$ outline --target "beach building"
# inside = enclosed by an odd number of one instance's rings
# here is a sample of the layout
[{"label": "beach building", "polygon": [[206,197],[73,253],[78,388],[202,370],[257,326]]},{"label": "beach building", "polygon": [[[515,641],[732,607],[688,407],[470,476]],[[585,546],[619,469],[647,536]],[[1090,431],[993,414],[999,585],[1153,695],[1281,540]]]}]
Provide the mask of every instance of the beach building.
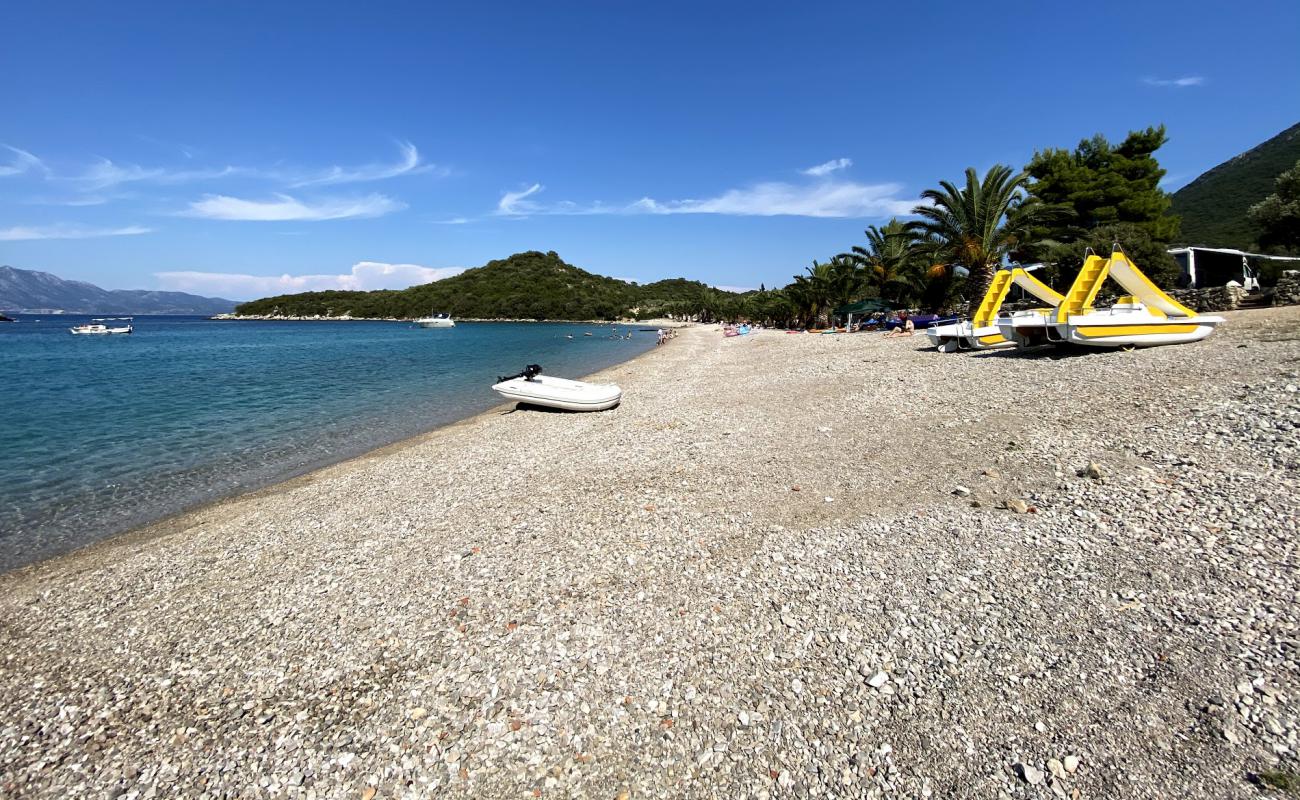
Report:
[{"label": "beach building", "polygon": [[1189,246],[1168,249],[1168,253],[1174,257],[1180,267],[1179,288],[1198,289],[1225,286],[1234,281],[1248,291],[1254,291],[1260,289],[1259,274],[1260,262],[1292,262],[1300,264],[1300,258],[1252,253],[1236,249],[1199,246]]}]

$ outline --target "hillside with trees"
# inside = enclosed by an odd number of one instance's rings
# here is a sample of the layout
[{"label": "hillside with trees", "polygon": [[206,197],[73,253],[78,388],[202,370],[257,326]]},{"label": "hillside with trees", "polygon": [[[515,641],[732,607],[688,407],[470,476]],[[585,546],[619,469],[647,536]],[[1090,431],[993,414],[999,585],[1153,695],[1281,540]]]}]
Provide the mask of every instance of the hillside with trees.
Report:
[{"label": "hillside with trees", "polygon": [[1182,217],[1181,233],[1175,243],[1249,249],[1257,248],[1263,229],[1262,225],[1250,216],[1249,209],[1275,192],[1276,179],[1300,160],[1300,122],[1261,144],[1207,171],[1172,195],[1172,211]]},{"label": "hillside with trees", "polygon": [[697,282],[678,279],[661,281],[643,286],[613,278],[597,275],[564,262],[555,252],[528,251],[510,256],[446,279],[401,290],[310,292],[264,298],[239,305],[236,312],[245,315],[342,316],[377,318],[414,318],[441,311],[460,318],[563,320],[611,319],[632,315],[645,319],[670,313],[695,315],[724,295],[739,296]]}]

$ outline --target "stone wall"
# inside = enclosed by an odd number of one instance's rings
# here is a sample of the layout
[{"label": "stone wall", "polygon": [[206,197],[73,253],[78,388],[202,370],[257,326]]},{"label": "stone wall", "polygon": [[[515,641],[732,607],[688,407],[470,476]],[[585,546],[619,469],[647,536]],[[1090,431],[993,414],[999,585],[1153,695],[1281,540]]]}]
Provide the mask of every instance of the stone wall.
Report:
[{"label": "stone wall", "polygon": [[1300,304],[1300,271],[1287,270],[1279,279],[1274,290],[1273,299],[1273,305],[1295,305]]},{"label": "stone wall", "polygon": [[1174,299],[1198,312],[1207,312],[1228,311],[1238,309],[1247,293],[1243,287],[1236,285],[1226,285],[1224,286],[1175,290],[1169,293]]}]

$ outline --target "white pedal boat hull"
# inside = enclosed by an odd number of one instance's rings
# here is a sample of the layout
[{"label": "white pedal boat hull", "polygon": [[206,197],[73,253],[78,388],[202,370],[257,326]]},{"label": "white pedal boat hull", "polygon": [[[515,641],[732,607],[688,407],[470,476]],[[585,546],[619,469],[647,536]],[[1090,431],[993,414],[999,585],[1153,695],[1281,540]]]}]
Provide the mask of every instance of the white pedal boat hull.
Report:
[{"label": "white pedal boat hull", "polygon": [[1051,343],[1048,334],[1052,327],[1051,319],[1040,311],[1022,311],[997,320],[997,329],[1001,336],[1019,348],[1032,347]]},{"label": "white pedal boat hull", "polygon": [[508,380],[493,385],[492,389],[508,400],[570,411],[599,411],[614,407],[621,401],[622,389],[614,384],[595,384],[541,375],[530,381],[521,377]]},{"label": "white pedal boat hull", "polygon": [[932,344],[941,352],[953,352],[960,349],[969,349],[976,350],[1012,346],[1014,343],[1004,338],[996,325],[975,328],[970,321],[927,327],[926,334]]},{"label": "white pedal boat hull", "polygon": [[1095,347],[1143,347],[1196,342],[1204,339],[1213,333],[1217,325],[1224,321],[1224,317],[1204,315],[1189,317],[1159,317],[1139,311],[1103,311],[1079,315],[1072,315],[1067,323],[1058,323],[1055,327],[1058,339],[1076,344]]},{"label": "white pedal boat hull", "polygon": [[925,332],[930,344],[942,352],[952,352],[959,348],[961,340],[970,334],[971,326],[969,322],[959,322],[943,325],[936,325],[928,327]]}]

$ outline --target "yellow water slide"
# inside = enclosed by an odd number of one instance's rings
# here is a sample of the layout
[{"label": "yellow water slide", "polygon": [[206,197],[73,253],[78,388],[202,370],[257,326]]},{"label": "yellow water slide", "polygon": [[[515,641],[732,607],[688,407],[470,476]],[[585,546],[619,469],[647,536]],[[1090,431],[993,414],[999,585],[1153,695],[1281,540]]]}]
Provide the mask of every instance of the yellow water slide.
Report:
[{"label": "yellow water slide", "polygon": [[1104,282],[1109,270],[1110,262],[1093,253],[1086,258],[1082,268],[1057,308],[1056,322],[1061,323],[1067,322],[1070,315],[1081,314],[1091,307],[1101,286]]},{"label": "yellow water slide", "polygon": [[1012,281],[1024,291],[1054,308],[1059,306],[1065,297],[1039,280],[1023,268],[1017,268],[1012,271]]},{"label": "yellow water slide", "polygon": [[1117,283],[1149,309],[1157,309],[1168,317],[1177,317],[1190,318],[1196,316],[1196,312],[1179,303],[1158,287],[1146,276],[1138,268],[1123,252],[1116,251],[1111,254],[1109,265],[1109,274]]},{"label": "yellow water slide", "polygon": [[999,311],[1007,296],[1012,285],[1017,285],[1027,293],[1054,308],[1061,303],[1064,297],[1034,277],[1022,267],[1011,270],[998,270],[989,289],[972,319],[971,334],[967,339],[971,346],[977,348],[995,347],[1010,342],[995,328]]},{"label": "yellow water slide", "polygon": [[986,294],[972,319],[972,327],[977,329],[991,325],[996,318],[998,311],[1003,303],[1012,283],[1012,270],[997,270]]}]

